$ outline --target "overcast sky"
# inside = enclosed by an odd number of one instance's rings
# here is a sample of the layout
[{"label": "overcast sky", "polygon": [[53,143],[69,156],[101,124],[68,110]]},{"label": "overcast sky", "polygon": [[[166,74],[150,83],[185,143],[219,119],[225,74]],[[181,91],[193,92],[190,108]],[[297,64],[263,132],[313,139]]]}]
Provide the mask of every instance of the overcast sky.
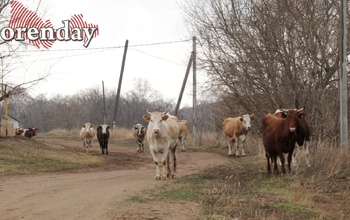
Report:
[{"label": "overcast sky", "polygon": [[[16,68],[9,77],[13,80],[19,80],[26,81],[41,74],[50,73],[49,77],[30,91],[32,96],[47,92],[49,97],[55,94],[69,95],[96,86],[101,86],[103,81],[107,89],[117,89],[125,41],[129,40],[122,90],[122,94],[133,88],[134,79],[141,78],[147,79],[155,90],[160,91],[164,98],[171,98],[176,101],[178,97],[190,54],[192,50],[192,37],[189,33],[183,21],[183,13],[178,5],[179,0],[53,0],[41,1],[39,14],[43,15],[44,20],[50,20],[55,28],[63,27],[62,20],[66,20],[75,14],[82,14],[84,20],[88,23],[98,24],[100,34],[92,40],[88,48],[83,47],[83,42],[64,42],[56,41],[51,49],[41,49],[47,52],[40,52],[33,45],[20,53],[21,58],[15,62]],[[191,104],[192,81],[190,76],[185,92],[184,102]],[[29,1],[21,0],[23,4],[31,10],[36,11],[38,1]]]}]

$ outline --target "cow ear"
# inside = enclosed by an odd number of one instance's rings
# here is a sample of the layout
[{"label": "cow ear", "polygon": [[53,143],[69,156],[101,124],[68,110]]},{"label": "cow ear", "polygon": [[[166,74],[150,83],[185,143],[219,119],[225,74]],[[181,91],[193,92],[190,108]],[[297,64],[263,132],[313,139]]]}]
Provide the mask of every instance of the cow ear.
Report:
[{"label": "cow ear", "polygon": [[135,125],[132,127],[135,129],[137,129],[137,126]]},{"label": "cow ear", "polygon": [[169,115],[165,114],[162,115],[162,120],[166,121],[169,117]]},{"label": "cow ear", "polygon": [[240,121],[243,121],[243,117],[239,117]]},{"label": "cow ear", "polygon": [[148,123],[150,120],[150,115],[148,114],[144,114],[146,115],[143,115],[144,121],[145,119]]},{"label": "cow ear", "polygon": [[301,118],[305,117],[305,113],[300,113],[299,112],[298,117]]},{"label": "cow ear", "polygon": [[252,114],[251,116],[250,114],[250,119],[253,120],[254,120],[254,114]]}]

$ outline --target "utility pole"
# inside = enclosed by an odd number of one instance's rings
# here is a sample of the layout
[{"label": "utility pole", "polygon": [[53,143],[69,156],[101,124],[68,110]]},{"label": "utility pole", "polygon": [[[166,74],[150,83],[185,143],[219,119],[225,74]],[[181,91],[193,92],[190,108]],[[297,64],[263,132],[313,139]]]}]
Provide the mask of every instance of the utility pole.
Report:
[{"label": "utility pole", "polygon": [[196,83],[197,85],[196,72],[196,38],[194,35],[193,40],[193,49],[192,53],[193,63],[193,101],[192,116],[193,128],[193,132],[192,130],[193,136],[194,145],[196,148],[198,143],[197,138],[197,133],[196,129],[197,117],[196,111],[197,101],[197,90]]},{"label": "utility pole", "polygon": [[179,117],[178,116],[178,112],[181,102],[183,95],[183,94],[186,84],[190,70],[193,60],[193,54],[191,54],[188,64],[185,75],[182,86],[178,99],[177,104],[175,108],[175,116]]},{"label": "utility pole", "polygon": [[102,81],[102,85],[103,95],[103,110],[104,124],[108,123],[106,122],[107,118],[106,112],[105,101],[105,94],[104,85],[104,81]]},{"label": "utility pole", "polygon": [[124,53],[122,63],[120,74],[119,82],[118,87],[117,94],[115,102],[114,114],[113,121],[113,130],[115,130],[116,129],[117,113],[119,101],[121,88],[122,83],[123,75],[125,64],[126,57],[128,46],[128,40],[126,40],[124,49]]},{"label": "utility pole", "polygon": [[346,20],[347,14],[347,1],[345,0],[341,0],[341,62],[340,85],[340,140],[342,149],[347,150],[348,148],[348,118],[347,95],[348,87],[347,70],[347,36],[346,38],[347,32],[347,24]]}]

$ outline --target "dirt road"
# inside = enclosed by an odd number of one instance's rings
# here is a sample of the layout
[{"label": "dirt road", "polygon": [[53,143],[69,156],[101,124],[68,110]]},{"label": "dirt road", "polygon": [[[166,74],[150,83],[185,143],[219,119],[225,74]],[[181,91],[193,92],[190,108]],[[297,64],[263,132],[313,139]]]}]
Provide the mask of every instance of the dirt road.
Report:
[{"label": "dirt road", "polygon": [[[141,165],[132,168],[107,171],[95,170],[86,172],[50,174],[40,175],[0,177],[0,219],[7,219],[11,220],[16,219],[86,219],[198,219],[200,208],[198,204],[188,202],[171,204],[171,205],[160,202],[130,204],[125,202],[126,199],[145,189],[153,188],[165,184],[175,180],[158,181],[154,180],[155,172],[155,168],[148,151],[141,157],[150,158],[146,160]],[[178,171],[177,178],[196,173],[201,170],[227,162],[228,158],[215,154],[200,152],[178,152]],[[136,154],[136,149],[110,145],[110,153],[125,152],[131,157]],[[96,147],[94,153],[99,154]],[[76,146],[77,144],[71,143]]]}]

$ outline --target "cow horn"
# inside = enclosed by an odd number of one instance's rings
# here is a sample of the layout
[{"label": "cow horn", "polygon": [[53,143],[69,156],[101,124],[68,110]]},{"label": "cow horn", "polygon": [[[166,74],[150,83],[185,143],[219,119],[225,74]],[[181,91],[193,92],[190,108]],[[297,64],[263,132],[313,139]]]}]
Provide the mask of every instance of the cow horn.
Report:
[{"label": "cow horn", "polygon": [[148,110],[147,108],[146,111],[148,114],[151,114]]},{"label": "cow horn", "polygon": [[284,108],[280,109],[284,112],[288,112],[288,109],[282,109]]},{"label": "cow horn", "polygon": [[162,115],[166,114],[167,110],[166,108],[165,110],[162,114]]},{"label": "cow horn", "polygon": [[254,116],[254,112],[252,115],[249,116],[252,117]]},{"label": "cow horn", "polygon": [[299,109],[298,108],[297,112],[300,112],[304,110],[304,107],[303,107]]}]

